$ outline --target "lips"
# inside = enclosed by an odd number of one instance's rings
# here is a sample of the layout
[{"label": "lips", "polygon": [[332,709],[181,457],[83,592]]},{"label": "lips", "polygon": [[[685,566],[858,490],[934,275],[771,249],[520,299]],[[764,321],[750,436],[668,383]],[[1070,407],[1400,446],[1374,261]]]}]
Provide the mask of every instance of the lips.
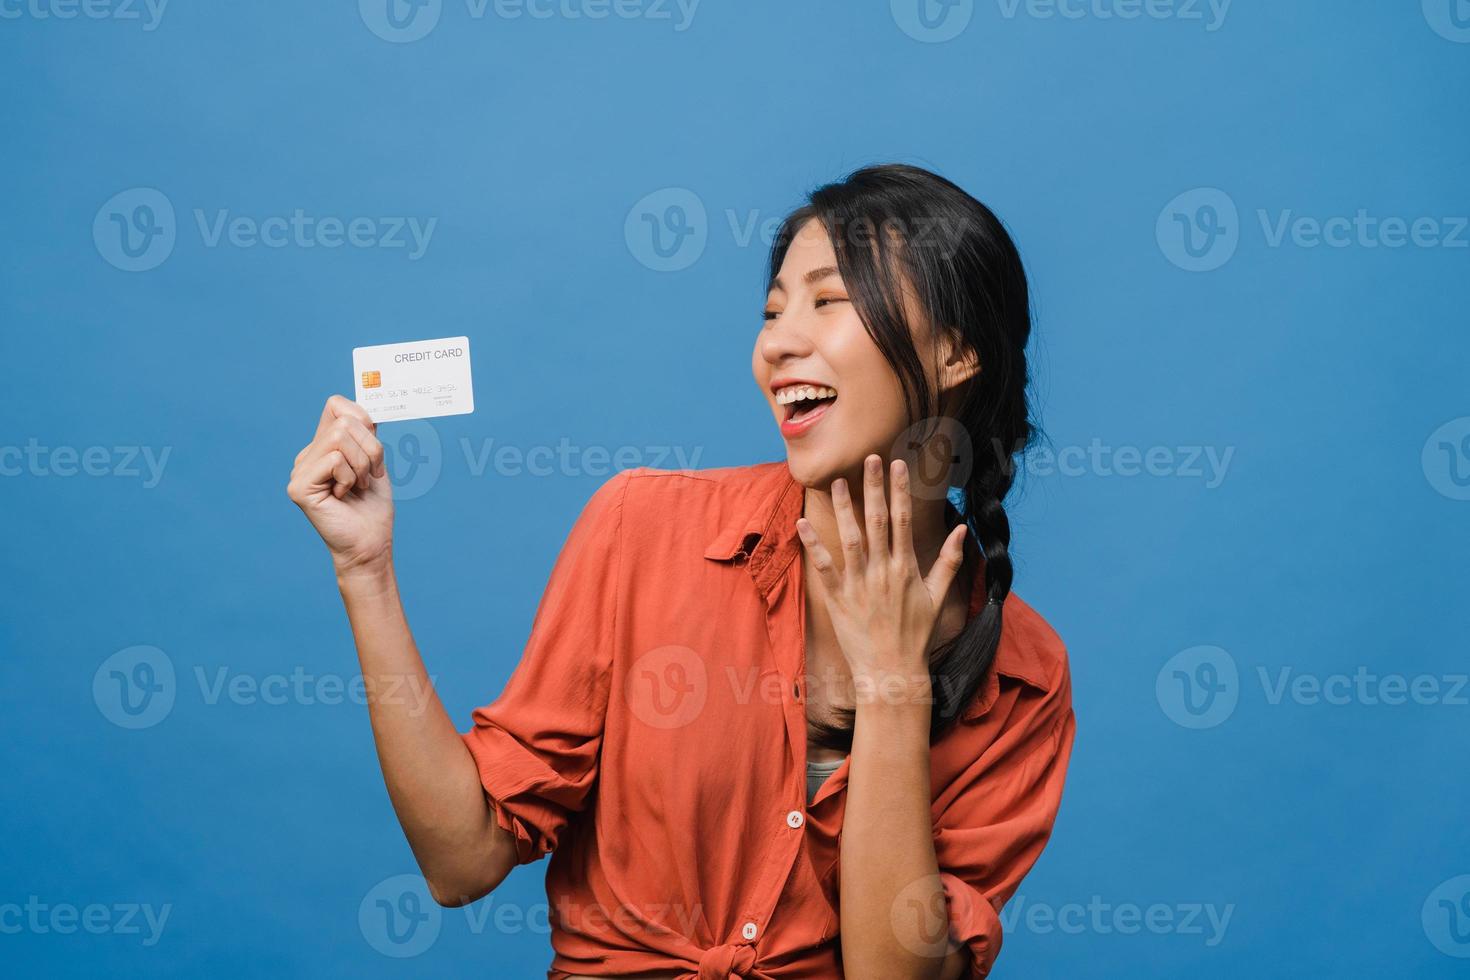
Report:
[{"label": "lips", "polygon": [[782,379],[772,386],[777,406],[786,409],[780,427],[784,436],[791,438],[805,434],[823,418],[838,398],[836,388],[803,379]]},{"label": "lips", "polygon": [[789,439],[803,436],[821,421],[830,410],[834,402],[828,401],[803,410],[799,413],[791,413],[780,423],[780,429],[784,437]]}]

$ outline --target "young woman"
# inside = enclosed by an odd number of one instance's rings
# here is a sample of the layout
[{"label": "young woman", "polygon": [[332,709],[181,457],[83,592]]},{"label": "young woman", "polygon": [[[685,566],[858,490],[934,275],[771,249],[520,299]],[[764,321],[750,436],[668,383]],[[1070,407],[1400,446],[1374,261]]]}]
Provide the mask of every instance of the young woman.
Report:
[{"label": "young woman", "polygon": [[[1018,252],[994,214],[951,182],[911,166],[878,166],[819,189],[785,223],[772,247],[764,321],[755,338],[752,371],[787,445],[786,461],[707,471],[626,470],[601,486],[574,525],[539,606],[525,653],[504,692],[460,735],[437,699],[371,698],[370,717],[388,792],[434,898],[450,906],[493,891],[513,867],[552,854],[547,873],[554,956],[549,978],[943,978],[987,976],[1002,942],[998,913],[1047,843],[1059,803],[1074,733],[1067,655],[1055,632],[1012,593],[1005,498],[1032,428],[1026,404],[1029,294]],[[392,498],[373,424],[358,404],[333,395],[311,443],[298,455],[288,490],[329,546],[369,691],[431,690],[396,590],[391,554]]]}]

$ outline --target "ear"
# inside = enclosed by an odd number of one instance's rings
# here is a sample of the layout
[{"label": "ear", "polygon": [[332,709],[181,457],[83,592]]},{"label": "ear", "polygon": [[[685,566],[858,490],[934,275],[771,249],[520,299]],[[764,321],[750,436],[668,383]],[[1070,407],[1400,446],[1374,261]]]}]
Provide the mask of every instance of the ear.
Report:
[{"label": "ear", "polygon": [[944,331],[938,339],[940,360],[938,383],[941,391],[950,391],[962,385],[980,373],[981,367],[977,351],[962,342],[955,332]]}]

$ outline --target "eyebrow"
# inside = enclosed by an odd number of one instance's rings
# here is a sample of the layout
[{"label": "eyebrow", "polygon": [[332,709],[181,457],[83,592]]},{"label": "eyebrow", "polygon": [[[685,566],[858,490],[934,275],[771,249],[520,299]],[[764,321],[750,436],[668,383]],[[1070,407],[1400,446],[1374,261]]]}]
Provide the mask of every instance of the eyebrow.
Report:
[{"label": "eyebrow", "polygon": [[[835,266],[823,266],[808,271],[802,278],[803,284],[810,285],[830,276],[837,275],[839,271]],[[784,292],[785,288],[779,275],[768,285],[768,291],[779,289]]]}]

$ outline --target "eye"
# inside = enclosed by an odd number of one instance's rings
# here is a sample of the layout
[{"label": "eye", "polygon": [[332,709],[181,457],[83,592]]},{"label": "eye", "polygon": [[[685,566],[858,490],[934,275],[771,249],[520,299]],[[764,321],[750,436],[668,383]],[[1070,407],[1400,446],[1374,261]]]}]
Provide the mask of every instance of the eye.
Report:
[{"label": "eye", "polygon": [[848,302],[847,297],[822,297],[817,300],[815,304],[819,308],[827,304],[834,303]]},{"label": "eye", "polygon": [[778,311],[768,309],[763,312],[763,321],[769,321],[774,319],[779,315],[779,311]]}]

